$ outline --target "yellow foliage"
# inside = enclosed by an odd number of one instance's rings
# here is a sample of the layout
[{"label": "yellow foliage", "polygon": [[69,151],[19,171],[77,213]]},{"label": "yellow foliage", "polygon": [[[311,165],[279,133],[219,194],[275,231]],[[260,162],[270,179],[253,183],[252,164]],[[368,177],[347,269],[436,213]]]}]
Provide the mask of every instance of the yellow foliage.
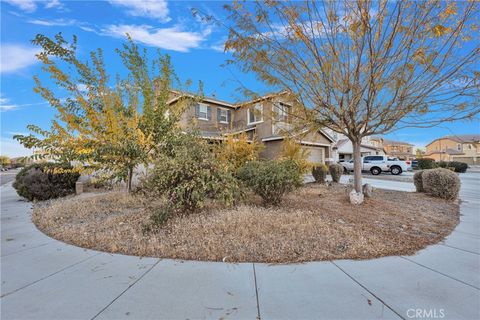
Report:
[{"label": "yellow foliage", "polygon": [[283,159],[290,160],[294,161],[299,167],[302,172],[306,172],[310,170],[313,164],[307,160],[309,156],[309,151],[301,146],[302,145],[291,138],[286,138],[283,140],[281,158]]},{"label": "yellow foliage", "polygon": [[227,136],[225,140],[221,143],[217,145],[215,151],[218,159],[229,169],[235,171],[249,161],[253,161],[258,159],[259,153],[264,146],[260,144],[255,139],[249,140],[247,134],[244,132],[236,136],[232,135]]}]

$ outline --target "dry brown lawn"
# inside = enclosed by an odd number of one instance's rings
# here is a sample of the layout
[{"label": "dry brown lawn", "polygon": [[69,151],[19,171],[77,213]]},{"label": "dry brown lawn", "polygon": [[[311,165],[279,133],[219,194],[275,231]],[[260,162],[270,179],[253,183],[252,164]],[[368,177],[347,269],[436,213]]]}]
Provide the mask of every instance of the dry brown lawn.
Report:
[{"label": "dry brown lawn", "polygon": [[373,197],[360,206],[349,205],[346,186],[327,186],[311,184],[287,196],[279,208],[262,208],[256,198],[250,203],[240,205],[233,209],[209,207],[201,212],[184,217],[175,217],[162,227],[146,233],[143,226],[151,224],[150,213],[146,208],[144,199],[118,192],[63,199],[37,205],[33,214],[33,220],[40,230],[57,239],[83,247],[104,251],[134,255],[181,259],[238,262],[259,262],[280,263],[338,259],[365,259],[393,255],[409,255],[426,246],[438,242],[452,231],[459,221],[459,205],[422,194],[376,189]]}]

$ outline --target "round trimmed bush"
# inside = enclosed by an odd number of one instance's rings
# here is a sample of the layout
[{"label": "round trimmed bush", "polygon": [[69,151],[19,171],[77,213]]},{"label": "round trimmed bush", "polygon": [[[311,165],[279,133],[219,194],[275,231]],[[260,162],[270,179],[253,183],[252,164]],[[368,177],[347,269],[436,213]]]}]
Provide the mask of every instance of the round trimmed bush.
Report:
[{"label": "round trimmed bush", "polygon": [[341,176],[344,170],[343,166],[339,164],[331,164],[329,167],[329,171],[333,181],[339,184]]},{"label": "round trimmed bush", "polygon": [[437,169],[425,170],[422,176],[423,184],[423,188],[426,193],[432,196],[441,198],[449,200],[457,199],[461,184],[459,177],[455,173],[450,170],[442,168]]},{"label": "round trimmed bush", "polygon": [[468,168],[468,164],[466,163],[456,161],[452,161],[448,163],[448,167],[454,168],[454,171],[460,173],[464,173],[466,172]]},{"label": "round trimmed bush", "polygon": [[74,171],[72,166],[68,164],[46,163],[36,163],[23,168],[16,176],[13,186],[19,195],[31,201],[36,200],[46,200],[61,197],[75,192],[75,183],[81,175],[76,171]]},{"label": "round trimmed bush", "polygon": [[422,178],[424,170],[420,170],[415,173],[413,177],[414,184],[417,192],[424,192],[423,184],[423,180]]},{"label": "round trimmed bush", "polygon": [[318,165],[313,167],[312,170],[312,174],[315,180],[315,182],[320,183],[325,183],[326,177],[329,170],[327,166],[324,164],[320,164]]}]

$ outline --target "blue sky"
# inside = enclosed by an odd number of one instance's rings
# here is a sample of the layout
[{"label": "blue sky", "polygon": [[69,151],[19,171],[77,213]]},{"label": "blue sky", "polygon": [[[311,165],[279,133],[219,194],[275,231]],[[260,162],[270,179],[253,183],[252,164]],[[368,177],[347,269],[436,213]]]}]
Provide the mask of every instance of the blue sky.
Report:
[{"label": "blue sky", "polygon": [[[240,82],[260,93],[268,90],[251,75],[244,74],[232,67],[222,66],[231,55],[223,52],[223,43],[226,38],[226,31],[217,26],[204,23],[192,16],[191,7],[198,8],[221,19],[225,18],[226,14],[223,9],[223,2],[211,1],[178,1],[172,2],[158,1],[144,2],[136,0],[80,1],[52,0],[48,1],[28,0],[1,0],[1,61],[0,78],[1,154],[11,156],[27,155],[31,152],[24,149],[11,137],[18,133],[27,133],[26,125],[33,123],[47,129],[55,112],[33,90],[32,75],[40,73],[40,67],[35,58],[36,48],[29,43],[39,33],[52,36],[61,31],[68,40],[73,34],[77,35],[80,55],[86,57],[89,52],[99,47],[103,49],[107,65],[112,72],[116,72],[120,66],[120,61],[114,49],[121,46],[126,31],[140,44],[150,49],[152,55],[157,48],[171,55],[173,65],[181,80],[203,81],[205,94],[210,95],[215,94],[218,98],[235,102],[240,97],[236,91]],[[391,139],[402,140],[421,146],[442,135],[455,134],[480,133],[480,124],[478,120],[474,122],[449,123],[430,129],[406,129],[386,135]]]}]

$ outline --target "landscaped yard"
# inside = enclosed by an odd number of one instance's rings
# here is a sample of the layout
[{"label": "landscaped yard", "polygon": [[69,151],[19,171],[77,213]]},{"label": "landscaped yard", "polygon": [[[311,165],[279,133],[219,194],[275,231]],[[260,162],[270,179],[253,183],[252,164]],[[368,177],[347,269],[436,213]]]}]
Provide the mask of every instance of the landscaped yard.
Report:
[{"label": "landscaped yard", "polygon": [[425,246],[438,242],[452,231],[459,221],[459,204],[431,197],[424,194],[382,190],[375,190],[373,198],[366,199],[364,205],[356,206],[349,204],[347,187],[339,184],[331,186],[316,184],[309,184],[287,195],[279,207],[265,208],[261,206],[261,200],[254,195],[248,196],[244,202],[231,209],[223,209],[212,203],[199,212],[186,216],[176,216],[167,221],[165,225],[153,228],[148,207],[152,207],[152,203],[139,196],[129,195],[123,192],[112,192],[100,194],[86,194],[37,204],[33,214],[33,220],[40,230],[57,239],[80,246],[105,251],[134,255],[181,259],[239,262],[277,262],[281,263],[336,259],[364,259],[392,255],[412,254]]}]

